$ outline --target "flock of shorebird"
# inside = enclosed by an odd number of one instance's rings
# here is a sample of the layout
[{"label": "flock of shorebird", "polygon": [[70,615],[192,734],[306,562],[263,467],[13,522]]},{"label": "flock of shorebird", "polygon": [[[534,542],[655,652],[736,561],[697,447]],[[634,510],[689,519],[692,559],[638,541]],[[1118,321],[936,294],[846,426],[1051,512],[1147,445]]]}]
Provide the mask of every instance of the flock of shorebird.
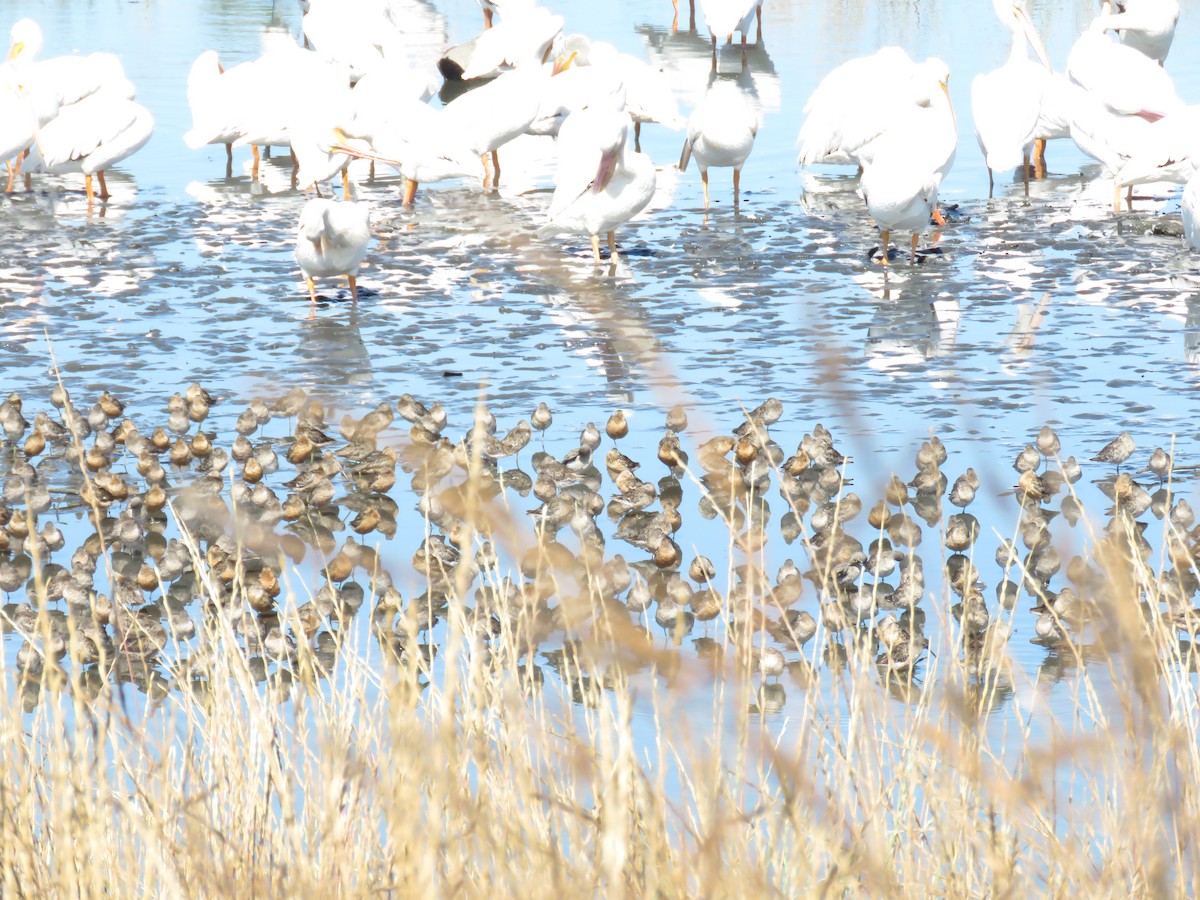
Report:
[{"label": "flock of shorebird", "polygon": [[[630,424],[620,409],[600,429],[590,422],[563,456],[534,451],[525,472],[519,461],[536,434],[549,434],[555,415],[544,402],[505,432],[482,404],[462,438],[451,439],[448,411],[406,395],[337,424],[299,387],[271,402],[254,400],[236,416],[232,442],[203,427],[217,399],[197,383],[168,400],[165,423],[141,430],[108,391],[86,408],[59,387],[35,416],[16,393],[0,403],[0,592],[26,592],[0,616],[25,641],[16,658],[22,671],[37,673],[63,657],[143,682],[173,646],[180,674],[204,678],[220,645],[192,616],[231,632],[260,669],[299,665],[301,643],[324,652],[370,594],[372,625],[382,647],[426,672],[431,646],[415,643],[454,607],[464,617],[470,638],[499,665],[561,664],[563,678],[601,677],[604,662],[580,656],[581,637],[647,650],[629,659],[653,660],[647,628],[650,618],[678,642],[699,622],[720,621],[725,639],[697,638],[697,651],[730,649],[767,679],[810,660],[793,656],[823,630],[825,662],[843,666],[851,646],[871,653],[884,676],[909,681],[926,648],[924,603],[930,597],[919,547],[927,527],[937,535],[936,555],[961,650],[980,667],[1011,638],[1014,606],[1025,596],[1035,604],[1032,640],[1052,648],[1104,640],[1125,612],[1144,607],[1147,626],[1195,638],[1200,625],[1196,563],[1200,540],[1192,508],[1171,492],[1175,461],[1160,447],[1139,472],[1122,471],[1137,449],[1124,432],[1092,458],[1117,470],[1096,483],[1113,500],[1108,526],[1086,553],[1063,564],[1050,524],[1057,516],[1073,525],[1083,512],[1074,489],[1083,472],[1048,425],[1016,456],[1018,527],[997,547],[995,603],[987,599],[976,544],[985,529],[970,511],[982,484],[973,468],[949,481],[947,448],[934,436],[919,447],[911,480],[892,475],[872,506],[851,489],[848,460],[819,423],[788,454],[771,435],[785,408],[774,398],[740,414],[740,425],[692,443],[685,409],[671,409],[655,451],[659,472],[619,450]],[[763,569],[774,491],[785,501],[778,532],[803,550],[772,576]],[[728,536],[686,555],[678,537],[690,509],[724,523]],[[1156,583],[1147,582],[1146,512],[1164,521],[1165,565]],[[54,510],[63,505],[88,510],[68,566],[52,562],[68,541]],[[419,595],[403,599],[392,575],[404,540],[417,544],[410,561]],[[291,564],[316,556],[319,583],[287,589]],[[421,526],[401,528],[397,489],[415,503]],[[288,423],[287,435],[266,436],[272,419]],[[515,521],[523,505],[532,523],[532,535]],[[169,512],[182,532],[171,538]]]},{"label": "flock of shorebird", "polygon": [[[741,33],[743,69],[748,32],[762,40],[762,0],[702,0],[703,17],[712,39],[713,65],[707,94],[687,121],[681,116],[669,84],[646,63],[605,43],[563,32],[564,19],[530,0],[483,0],[485,29],[467,44],[450,50],[439,63],[442,74],[472,87],[438,110],[429,105],[437,77],[410,64],[405,23],[395,0],[303,0],[303,48],[290,35],[266,34],[260,58],[225,70],[215,50],[196,59],[187,83],[194,126],[184,136],[189,145],[251,146],[257,175],[260,147],[289,146],[298,169],[298,184],[316,187],[319,199],[301,213],[296,255],[315,301],[314,278],[345,274],[356,298],[354,276],[366,250],[371,228],[367,208],[320,198],[319,184],[339,176],[350,201],[349,163],[358,157],[392,165],[406,178],[402,203],[412,204],[419,183],[482,175],[485,189],[500,181],[499,148],[522,134],[550,135],[557,140],[558,158],[543,236],[563,232],[587,235],[598,265],[602,235],[615,256],[615,230],[645,208],[655,193],[655,166],[637,147],[643,122],[688,129],[679,169],[697,161],[709,205],[708,168],[732,167],[736,205],[742,170],[760,125],[757,111],[737,83],[717,74],[718,37]],[[1163,66],[1180,12],[1174,0],[1109,0],[1071,50],[1064,74],[1055,72],[1022,0],[994,0],[995,13],[1011,32],[1011,54],[1003,66],[974,78],[971,93],[976,132],[990,172],[1023,167],[1024,179],[1045,173],[1045,141],[1067,137],[1103,164],[1113,181],[1117,209],[1122,189],[1150,181],[1188,183],[1182,198],[1185,243],[1200,247],[1200,107],[1184,105]],[[800,135],[800,163],[857,165],[866,208],[881,232],[884,265],[892,232],[910,234],[913,259],[930,220],[940,223],[937,192],[955,157],[958,130],[948,91],[949,69],[937,58],[915,63],[898,47],[886,47],[871,56],[846,62],[823,79],[808,102]],[[144,145],[154,125],[114,55],[104,53],[37,60],[43,37],[35,22],[24,18],[12,26],[9,57],[0,70],[0,157],[8,162],[10,190],[17,171],[83,172],[89,201],[96,175],[102,200],[108,196],[103,172]]]}]

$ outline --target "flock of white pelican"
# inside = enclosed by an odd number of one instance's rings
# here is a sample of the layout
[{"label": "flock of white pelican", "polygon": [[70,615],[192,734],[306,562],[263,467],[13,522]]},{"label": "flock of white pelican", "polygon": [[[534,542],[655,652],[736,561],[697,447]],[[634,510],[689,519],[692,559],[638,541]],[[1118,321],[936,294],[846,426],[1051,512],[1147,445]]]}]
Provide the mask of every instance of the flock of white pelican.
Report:
[{"label": "flock of white pelican", "polygon": [[[749,31],[762,42],[762,0],[700,0],[714,55],[707,93],[688,119],[683,118],[669,84],[647,63],[608,44],[563,31],[564,19],[531,0],[482,0],[483,30],[467,44],[448,51],[437,65],[443,75],[469,87],[441,108],[432,105],[439,75],[411,64],[413,39],[392,0],[303,0],[302,42],[278,32],[265,35],[261,57],[226,69],[211,49],[195,60],[186,85],[194,125],[183,137],[190,148],[225,144],[230,167],[234,148],[250,146],[257,178],[261,148],[290,148],[298,182],[318,195],[302,213],[295,254],[314,296],[313,277],[335,275],[353,277],[369,240],[369,214],[355,205],[347,166],[356,158],[392,166],[406,179],[401,203],[413,204],[419,184],[481,176],[485,190],[500,183],[503,145],[524,134],[552,136],[558,149],[553,192],[541,236],[563,232],[588,236],[598,266],[603,236],[615,261],[615,230],[645,209],[656,191],[656,168],[640,148],[640,126],[649,122],[687,131],[679,170],[695,157],[709,207],[709,168],[732,167],[735,207],[739,201],[741,172],[760,128],[759,114],[737,83],[717,73],[718,39],[740,34],[744,70]],[[995,13],[1011,34],[1011,52],[1003,66],[974,78],[971,95],[976,134],[990,174],[1020,168],[1028,195],[1029,177],[1044,177],[1046,141],[1069,138],[1103,165],[1114,186],[1114,206],[1119,212],[1122,190],[1147,182],[1187,183],[1181,202],[1185,243],[1200,250],[1200,108],[1181,101],[1164,66],[1180,11],[1175,0],[1104,0],[1099,15],[1075,42],[1062,73],[1055,71],[1023,0],[994,0]],[[880,260],[887,265],[892,233],[910,234],[914,261],[922,232],[941,218],[936,198],[958,148],[956,120],[948,89],[950,69],[938,58],[915,62],[899,47],[839,65],[822,80],[808,101],[799,135],[799,163],[858,166],[861,195],[882,239]],[[19,172],[83,173],[88,200],[108,198],[104,172],[144,146],[154,126],[115,56],[105,53],[39,60],[42,32],[31,19],[13,24],[9,52],[0,70],[0,158],[8,164],[8,191]],[[340,178],[345,201],[321,198],[320,184]]]}]

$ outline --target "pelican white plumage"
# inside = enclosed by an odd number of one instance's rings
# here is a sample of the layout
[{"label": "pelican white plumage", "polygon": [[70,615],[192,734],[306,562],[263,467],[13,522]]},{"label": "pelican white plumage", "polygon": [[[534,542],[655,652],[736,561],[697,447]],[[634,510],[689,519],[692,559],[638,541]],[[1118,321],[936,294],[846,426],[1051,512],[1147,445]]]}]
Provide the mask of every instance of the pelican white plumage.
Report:
[{"label": "pelican white plumage", "polygon": [[1164,63],[1173,42],[1180,11],[1178,0],[1115,0],[1116,11],[1108,13],[1102,24],[1106,30],[1117,32],[1122,43],[1142,53],[1160,65]]},{"label": "pelican white plumage", "polygon": [[1184,244],[1191,249],[1200,251],[1200,171],[1191,177],[1184,190],[1181,202],[1181,208],[1184,233]]},{"label": "pelican white plumage", "polygon": [[1146,126],[1142,131],[1143,135],[1114,176],[1118,186],[1158,182],[1186,183],[1200,167],[1200,106],[1188,106]]},{"label": "pelican white plumage", "polygon": [[734,208],[740,203],[740,171],[752,150],[759,125],[759,117],[753,105],[737,84],[723,79],[716,79],[710,86],[704,98],[688,120],[687,134],[678,168],[684,172],[693,155],[701,172],[705,209],[710,206],[708,171],[709,167],[733,167]]},{"label": "pelican white plumage", "polygon": [[79,172],[85,175],[85,188],[90,205],[94,198],[93,175],[99,180],[101,200],[110,198],[104,174],[109,168],[136,152],[151,138],[154,125],[153,116],[145,107],[131,100],[100,91],[62,109],[46,126],[38,130],[28,161],[28,170],[59,174]]},{"label": "pelican white plumage", "polygon": [[[494,80],[459,96],[444,107],[441,113],[441,126],[452,144],[467,147],[482,160],[484,190],[498,185],[500,174],[498,148],[527,132],[539,115],[547,81],[558,69],[558,65],[526,66],[506,72]],[[489,158],[494,171],[489,173]],[[499,24],[487,33],[499,30]]]},{"label": "pelican white plumage", "polygon": [[896,230],[912,232],[912,253],[915,260],[919,236],[927,228],[935,207],[941,182],[953,163],[957,141],[955,118],[948,91],[949,69],[943,61],[932,57],[920,65],[926,86],[926,104],[913,106],[902,121],[895,124],[876,140],[870,159],[865,163],[861,183],[861,192],[871,215],[881,232],[883,263],[887,265],[890,234]]},{"label": "pelican white plumage", "polygon": [[627,112],[600,107],[589,107],[571,114],[564,123],[558,136],[558,162],[555,175],[555,189],[548,212],[548,221],[539,231],[540,238],[564,232],[589,235],[595,264],[600,265],[599,234],[607,234],[611,262],[617,261],[615,230],[643,210],[653,197],[656,184],[655,169],[648,157],[629,146],[629,132],[633,123]]},{"label": "pelican white plumage", "polygon": [[7,73],[0,70],[0,160],[7,165],[8,178],[5,190],[11,190],[15,171],[12,159],[29,147],[33,142],[38,123],[31,104],[29,100],[15,83],[8,83],[11,79],[4,77]]},{"label": "pelican white plumage", "polygon": [[539,66],[545,61],[557,36],[561,33],[564,21],[562,17],[529,0],[510,0],[503,5],[503,19],[477,36],[470,58],[462,73],[462,80],[467,81],[494,77],[504,72],[524,66]]},{"label": "pelican white plumage", "polygon": [[[993,0],[997,15],[1010,31],[1012,43],[1008,59],[1001,67],[975,77],[971,86],[972,110],[978,142],[984,154],[989,176],[989,197],[994,189],[994,171],[1011,169],[1022,164],[1025,195],[1029,194],[1029,164],[1031,151],[1036,140],[1043,93],[1052,71],[1044,47],[1030,19],[1023,0]],[[1037,61],[1030,58],[1031,50]]]},{"label": "pelican white plumage", "polygon": [[702,11],[711,37],[712,47],[712,69],[716,70],[717,56],[717,37],[731,38],[734,32],[739,32],[741,36],[741,62],[744,70],[747,60],[747,40],[751,23],[757,19],[757,42],[761,43],[762,39],[761,18],[762,14],[762,0],[701,0]]},{"label": "pelican white plumage", "polygon": [[1052,72],[1043,85],[1033,155],[1034,177],[1043,178],[1047,173],[1045,157],[1047,141],[1071,138],[1071,124],[1075,110],[1081,102],[1082,89],[1061,72]]},{"label": "pelican white plumage", "polygon": [[658,123],[671,130],[678,130],[684,127],[687,121],[681,114],[670,83],[661,72],[642,60],[630,54],[621,52],[609,42],[593,41],[587,49],[586,66],[610,68],[614,78],[620,80],[625,90],[625,107],[635,122],[634,145],[636,150],[640,150],[640,131],[643,123]]},{"label": "pelican white plumage", "polygon": [[[1113,112],[1120,115],[1136,115],[1151,122],[1183,107],[1170,76],[1147,56],[1129,46],[1114,42],[1105,32],[1106,12],[1096,19],[1074,44],[1068,57],[1067,76]],[[1106,0],[1104,9],[1110,8]]]},{"label": "pelican white plumage", "polygon": [[[804,107],[805,119],[798,136],[800,150],[798,161],[801,166],[817,164],[856,165],[861,169],[871,157],[873,142],[910,113],[912,103],[920,102],[927,88],[913,81],[922,70],[900,47],[885,47],[870,56],[850,60],[838,66],[822,79]],[[881,83],[901,88],[900,98],[892,97],[884,104],[874,99]]]},{"label": "pelican white plumage", "polygon": [[444,114],[414,97],[392,101],[385,107],[360,108],[347,132],[351,137],[364,140],[370,148],[369,153],[343,143],[337,147],[352,156],[380,161],[397,169],[406,179],[402,204],[411,207],[420,184],[476,175],[479,170],[478,159],[473,150],[465,145],[457,130],[447,128],[443,118]]},{"label": "pelican white plumage", "polygon": [[367,250],[370,238],[370,212],[367,204],[315,198],[307,203],[301,212],[296,241],[295,258],[306,280],[310,298],[315,309],[315,277],[347,276],[352,297],[356,302],[358,297],[356,274]]},{"label": "pelican white plumage", "polygon": [[[203,51],[194,62],[189,72],[187,84],[187,95],[193,123],[191,129],[184,134],[184,142],[193,150],[212,144],[222,144],[226,147],[227,177],[232,174],[232,145],[242,137],[260,86],[255,62],[246,62],[225,70],[216,50]],[[254,145],[253,152],[257,163],[258,147]]]}]

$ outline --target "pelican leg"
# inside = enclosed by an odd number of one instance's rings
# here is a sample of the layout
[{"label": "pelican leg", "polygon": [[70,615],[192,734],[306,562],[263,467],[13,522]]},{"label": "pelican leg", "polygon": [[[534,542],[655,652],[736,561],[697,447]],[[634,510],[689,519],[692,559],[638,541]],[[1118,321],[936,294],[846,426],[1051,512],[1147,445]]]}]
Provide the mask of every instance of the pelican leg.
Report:
[{"label": "pelican leg", "polygon": [[757,27],[756,32],[756,43],[761,44],[763,39],[762,36],[762,7],[760,4],[756,10]]},{"label": "pelican leg", "polygon": [[913,233],[911,239],[911,259],[914,264],[917,260],[917,252],[919,236],[917,233]]},{"label": "pelican leg", "polygon": [[935,224],[940,227],[944,227],[946,223],[946,220],[943,214],[941,213],[939,208],[935,205],[931,216]]},{"label": "pelican leg", "polygon": [[635,125],[635,151],[640,153],[640,140],[641,122],[636,120]]},{"label": "pelican leg", "polygon": [[292,162],[293,172],[293,178],[298,171],[299,167],[299,162],[294,150],[290,150],[290,154]]},{"label": "pelican leg", "polygon": [[881,231],[882,257],[882,263],[884,266],[888,266],[888,249],[890,241],[890,231]]},{"label": "pelican leg", "polygon": [[734,202],[735,210],[740,204],[740,168],[735,168],[733,174],[734,198]]},{"label": "pelican leg", "polygon": [[1127,185],[1126,198],[1127,205],[1129,210],[1132,211],[1134,198],[1133,191],[1133,184]]},{"label": "pelican leg", "polygon": [[743,32],[741,36],[741,60],[742,70],[745,70],[747,63],[747,35]]},{"label": "pelican leg", "polygon": [[708,170],[705,169],[701,171],[704,199],[704,208],[707,210],[710,204]]},{"label": "pelican leg", "polygon": [[310,319],[315,317],[316,300],[315,285],[314,279],[311,277],[307,277],[306,280],[308,291],[310,298],[310,312],[309,317]]},{"label": "pelican leg", "polygon": [[1113,212],[1118,215],[1121,211],[1121,185],[1114,183],[1113,208]]},{"label": "pelican leg", "polygon": [[615,231],[609,231],[607,235],[608,246],[610,251],[610,263],[615,264],[618,259],[618,254],[615,241]]},{"label": "pelican leg", "polygon": [[370,160],[369,175],[368,179],[369,183],[373,183],[375,179],[376,175],[375,170],[375,159]]},{"label": "pelican leg", "polygon": [[99,182],[100,188],[99,198],[103,200],[107,200],[111,197],[106,185],[105,172],[102,170],[97,173],[97,177]]},{"label": "pelican leg", "polygon": [[599,267],[601,262],[599,242],[599,238],[598,234],[593,234],[590,238],[594,261],[595,266]]},{"label": "pelican leg", "polygon": [[484,25],[484,29],[486,30],[493,27],[493,20],[494,14],[492,10],[486,7],[483,9]]},{"label": "pelican leg", "polygon": [[91,175],[85,175],[85,190],[89,207],[92,205],[94,199],[93,178]]},{"label": "pelican leg", "polygon": [[5,189],[5,193],[12,192],[15,175],[15,169],[11,160],[6,161],[7,173],[7,181]]},{"label": "pelican leg", "polygon": [[252,179],[257,180],[259,176],[260,160],[260,151],[258,145],[252,145],[252,168],[251,173]]},{"label": "pelican leg", "polygon": [[1045,178],[1047,173],[1045,155],[1047,140],[1039,138],[1035,140],[1034,153],[1034,176],[1039,179]]},{"label": "pelican leg", "polygon": [[490,158],[487,152],[481,155],[481,160],[484,172],[483,185],[483,190],[487,191],[491,188],[492,184],[489,160]]},{"label": "pelican leg", "polygon": [[267,160],[271,160],[271,147],[268,143],[268,145],[264,145],[263,152],[263,158]]},{"label": "pelican leg", "polygon": [[315,192],[317,198],[322,198],[319,187],[319,183],[314,182],[312,186]]},{"label": "pelican leg", "polygon": [[358,291],[356,277],[355,275],[347,275],[352,297],[352,302],[356,304],[358,299]]},{"label": "pelican leg", "polygon": [[673,12],[673,18],[671,28],[672,33],[676,33],[678,29],[678,0],[672,0]]},{"label": "pelican leg", "polygon": [[402,205],[406,207],[411,207],[413,203],[418,186],[418,182],[412,179],[408,179],[405,184]]},{"label": "pelican leg", "polygon": [[344,168],[342,171],[342,179],[344,199],[349,200],[351,199],[351,189],[348,174],[348,170]]},{"label": "pelican leg", "polygon": [[494,170],[493,181],[493,187],[498,190],[499,178],[500,180],[501,169],[497,150],[492,150],[490,154]]},{"label": "pelican leg", "polygon": [[994,191],[994,177],[992,171],[989,166],[988,170],[989,182],[989,199],[993,197]]},{"label": "pelican leg", "polygon": [[232,178],[232,168],[233,164],[232,149],[232,144],[227,142],[225,146],[227,153],[227,162],[225,175],[226,179]]},{"label": "pelican leg", "polygon": [[712,60],[711,69],[714,73],[717,69],[717,38],[715,34],[711,34],[712,50]]},{"label": "pelican leg", "polygon": [[1030,168],[1030,155],[1027,151],[1023,156],[1023,170],[1024,192],[1025,197],[1029,197],[1030,180],[1030,176],[1029,172]]}]

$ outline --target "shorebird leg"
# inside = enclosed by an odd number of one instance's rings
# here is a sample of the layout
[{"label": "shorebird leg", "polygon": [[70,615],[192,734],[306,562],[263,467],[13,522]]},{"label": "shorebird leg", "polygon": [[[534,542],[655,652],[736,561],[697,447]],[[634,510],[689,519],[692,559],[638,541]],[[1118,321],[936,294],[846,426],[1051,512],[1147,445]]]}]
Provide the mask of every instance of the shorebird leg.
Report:
[{"label": "shorebird leg", "polygon": [[493,27],[493,18],[494,14],[492,10],[486,7],[483,9],[484,23],[484,29],[487,30]]},{"label": "shorebird leg", "polygon": [[881,231],[882,255],[882,263],[884,266],[888,266],[888,248],[890,240],[890,231],[883,230],[885,231]]},{"label": "shorebird leg", "polygon": [[111,197],[106,185],[105,172],[102,170],[97,173],[97,177],[99,182],[100,188],[99,198],[103,200],[107,200]]},{"label": "shorebird leg", "polygon": [[1047,140],[1039,138],[1035,140],[1034,151],[1034,177],[1040,179],[1047,177],[1045,155]]},{"label": "shorebird leg", "polygon": [[259,176],[260,158],[260,151],[258,145],[252,145],[252,169],[251,171],[252,179],[257,180]]},{"label": "shorebird leg", "polygon": [[704,169],[701,173],[704,198],[704,208],[707,210],[710,204],[709,191],[708,170]]},{"label": "shorebird leg", "polygon": [[344,196],[345,200],[351,200],[351,189],[347,169],[343,167],[342,174],[342,180]]},{"label": "shorebird leg", "polygon": [[740,168],[735,168],[733,174],[734,198],[734,203],[735,209],[740,205]]},{"label": "shorebird leg", "polygon": [[490,154],[494,170],[493,183],[493,188],[498,190],[501,169],[497,150],[492,150]]},{"label": "shorebird leg", "polygon": [[413,203],[418,186],[418,182],[413,179],[407,179],[405,183],[402,205],[406,207],[411,207]]},{"label": "shorebird leg", "polygon": [[1030,163],[1030,156],[1027,151],[1023,156],[1023,167],[1024,193],[1025,197],[1029,197],[1030,177],[1029,173]]},{"label": "shorebird leg", "polygon": [[93,179],[91,175],[85,175],[85,190],[89,207],[92,205],[94,198]]},{"label": "shorebird leg", "polygon": [[356,304],[358,299],[358,293],[356,277],[355,275],[347,275],[352,297],[352,302]]},{"label": "shorebird leg", "polygon": [[599,245],[599,238],[598,234],[593,234],[590,238],[594,261],[594,265],[598,267],[601,261]]},{"label": "shorebird leg", "polygon": [[911,260],[915,263],[917,259],[917,251],[919,236],[917,233],[913,233],[911,239]]},{"label": "shorebird leg", "polygon": [[609,231],[607,235],[608,246],[610,251],[610,263],[615,263],[618,259],[618,254],[615,241],[615,231]]}]

